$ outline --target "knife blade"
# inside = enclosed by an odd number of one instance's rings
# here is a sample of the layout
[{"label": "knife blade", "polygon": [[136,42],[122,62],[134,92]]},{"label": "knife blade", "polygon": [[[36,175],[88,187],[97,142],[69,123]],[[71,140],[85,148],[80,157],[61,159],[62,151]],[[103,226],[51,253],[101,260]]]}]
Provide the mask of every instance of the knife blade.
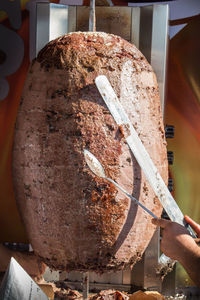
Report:
[{"label": "knife blade", "polygon": [[196,239],[196,235],[190,226],[184,220],[184,216],[172,195],[171,194],[153,162],[129,119],[123,107],[115,93],[106,76],[100,75],[95,79],[95,83],[104,101],[113,117],[115,121],[120,127],[123,131],[124,138],[129,146],[137,161],[144,173],[151,186],[161,203],[166,212],[171,220],[176,222],[186,227],[192,236]]}]

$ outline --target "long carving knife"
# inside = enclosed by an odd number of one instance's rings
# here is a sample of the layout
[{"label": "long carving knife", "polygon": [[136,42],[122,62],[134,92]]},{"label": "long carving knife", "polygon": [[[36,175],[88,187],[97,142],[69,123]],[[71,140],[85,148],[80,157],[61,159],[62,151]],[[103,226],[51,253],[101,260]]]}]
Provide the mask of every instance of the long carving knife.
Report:
[{"label": "long carving knife", "polygon": [[197,237],[191,227],[184,221],[184,217],[181,211],[176,202],[171,194],[168,189],[151,158],[140,139],[137,133],[129,119],[123,107],[115,93],[106,76],[101,75],[96,78],[95,82],[98,89],[102,97],[114,119],[117,124],[119,125],[123,132],[124,137],[132,152],[150,184],[161,203],[166,212],[171,220],[176,222],[184,226],[186,226],[192,236],[195,238]]}]

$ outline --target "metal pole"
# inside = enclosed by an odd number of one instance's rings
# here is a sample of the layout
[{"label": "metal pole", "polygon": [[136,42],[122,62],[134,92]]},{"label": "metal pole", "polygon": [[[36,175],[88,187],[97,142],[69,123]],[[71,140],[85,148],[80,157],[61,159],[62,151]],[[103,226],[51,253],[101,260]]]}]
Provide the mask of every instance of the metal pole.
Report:
[{"label": "metal pole", "polygon": [[95,8],[95,0],[90,0],[90,9],[89,24],[89,31],[95,32],[96,30],[96,23]]},{"label": "metal pole", "polygon": [[84,272],[82,278],[83,294],[83,300],[87,300],[88,299],[89,289],[89,272],[85,272],[85,274]]}]

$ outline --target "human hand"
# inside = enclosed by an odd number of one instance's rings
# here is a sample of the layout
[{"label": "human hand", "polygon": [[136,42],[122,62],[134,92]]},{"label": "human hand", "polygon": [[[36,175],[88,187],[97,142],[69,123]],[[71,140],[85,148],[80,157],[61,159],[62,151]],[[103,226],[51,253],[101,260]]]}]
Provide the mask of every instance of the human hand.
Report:
[{"label": "human hand", "polygon": [[198,237],[199,239],[200,237],[200,225],[194,221],[194,220],[189,217],[190,216],[185,215],[184,217],[185,221],[189,224],[196,233]]},{"label": "human hand", "polygon": [[183,226],[175,222],[169,221],[171,220],[159,219],[152,219],[152,223],[155,225],[159,226],[163,229],[162,234],[161,245],[161,249],[164,254],[175,260],[177,260],[181,262],[186,259],[187,259],[187,253],[191,251],[196,245],[195,241],[190,235],[187,229]]},{"label": "human hand", "polygon": [[[163,228],[163,234],[161,242],[161,249],[165,255],[170,257],[175,260],[178,260],[183,266],[191,278],[198,287],[200,287],[200,279],[199,275],[200,265],[200,247],[196,243],[194,238],[190,235],[188,230],[183,226],[175,222],[169,220],[161,219],[152,219],[152,223]],[[190,218],[186,215],[185,219],[192,227],[196,232],[199,237],[200,231],[200,226]]]}]

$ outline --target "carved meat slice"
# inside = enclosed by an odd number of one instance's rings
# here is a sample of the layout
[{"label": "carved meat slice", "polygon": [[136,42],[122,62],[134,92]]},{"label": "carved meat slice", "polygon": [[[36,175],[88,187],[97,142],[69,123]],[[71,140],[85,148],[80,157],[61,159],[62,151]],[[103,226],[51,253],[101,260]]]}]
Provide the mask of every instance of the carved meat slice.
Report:
[{"label": "carved meat slice", "polygon": [[168,169],[164,133],[160,107],[159,93],[156,78],[152,68],[138,49],[120,37],[104,33],[84,33],[78,32],[65,35],[51,42],[44,47],[32,64],[27,77],[19,110],[16,125],[13,152],[13,177],[15,194],[19,209],[34,251],[50,266],[58,269],[102,272],[110,270],[119,270],[128,265],[132,265],[140,258],[147,246],[156,228],[151,223],[151,217],[133,203],[128,198],[109,183],[97,177],[89,170],[84,159],[83,150],[88,149],[99,159],[105,169],[107,175],[116,181],[158,216],[161,214],[161,206],[130,151],[119,129],[105,105],[93,81],[99,75],[106,75],[161,175],[166,183],[168,175]]}]

